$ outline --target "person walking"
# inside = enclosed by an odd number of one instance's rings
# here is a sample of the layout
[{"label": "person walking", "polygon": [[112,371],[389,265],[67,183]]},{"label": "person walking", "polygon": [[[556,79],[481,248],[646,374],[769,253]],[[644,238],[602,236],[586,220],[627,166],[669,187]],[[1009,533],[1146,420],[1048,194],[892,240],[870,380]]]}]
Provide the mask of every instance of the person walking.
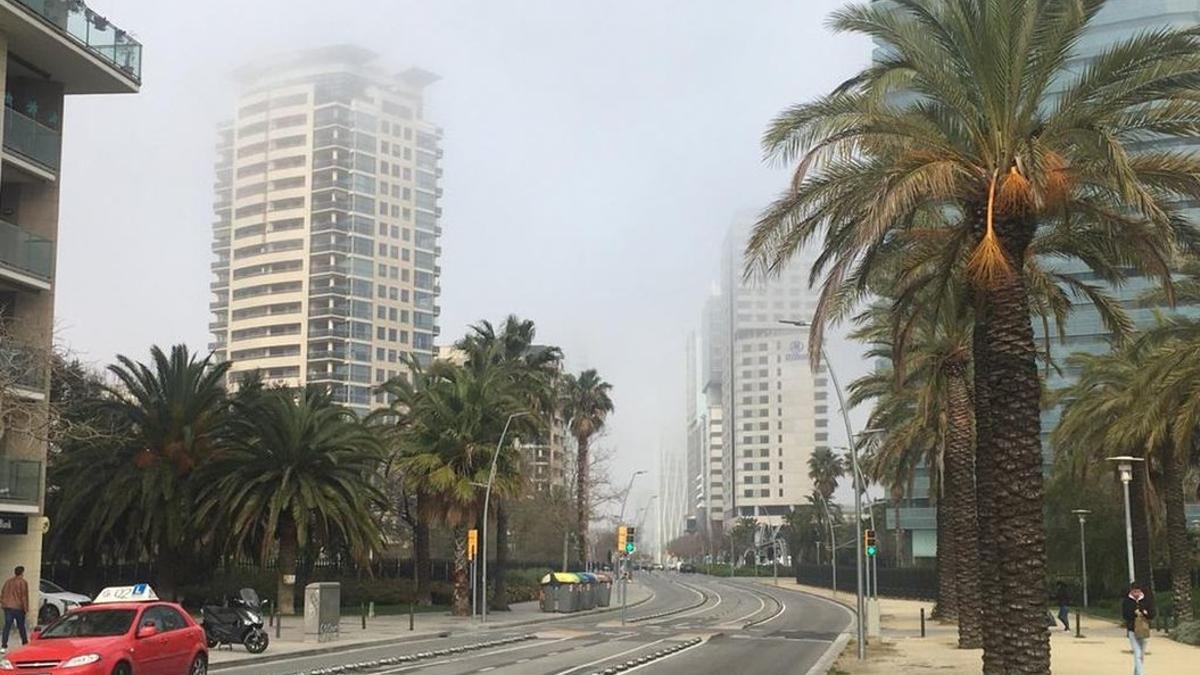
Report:
[{"label": "person walking", "polygon": [[1144,675],[1144,667],[1143,662],[1147,642],[1150,636],[1150,621],[1155,617],[1155,610],[1153,600],[1150,596],[1146,595],[1139,583],[1135,582],[1130,585],[1129,593],[1122,599],[1122,614],[1133,654],[1134,662],[1134,675]]},{"label": "person walking", "polygon": [[1058,606],[1058,619],[1063,625],[1065,631],[1070,631],[1069,617],[1070,611],[1070,593],[1067,586],[1063,581],[1058,581],[1055,599]]},{"label": "person walking", "polygon": [[17,566],[14,571],[14,575],[5,581],[0,590],[0,605],[4,612],[4,622],[2,638],[0,642],[0,651],[7,651],[10,632],[14,623],[16,624],[22,645],[27,644],[26,616],[29,610],[29,593],[28,584],[23,575],[25,570],[23,566]]}]

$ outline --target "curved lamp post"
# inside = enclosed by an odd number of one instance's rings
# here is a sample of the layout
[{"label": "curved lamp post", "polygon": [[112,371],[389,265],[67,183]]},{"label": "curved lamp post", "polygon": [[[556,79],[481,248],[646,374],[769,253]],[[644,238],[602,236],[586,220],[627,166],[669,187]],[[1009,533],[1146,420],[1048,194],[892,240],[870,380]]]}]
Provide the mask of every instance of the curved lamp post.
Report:
[{"label": "curved lamp post", "polygon": [[481,604],[481,622],[487,622],[487,558],[488,514],[490,495],[494,479],[497,460],[510,424],[514,418],[528,415],[528,412],[517,412],[508,416],[490,463],[488,481],[486,485],[480,548],[481,548],[481,584],[483,598]]}]

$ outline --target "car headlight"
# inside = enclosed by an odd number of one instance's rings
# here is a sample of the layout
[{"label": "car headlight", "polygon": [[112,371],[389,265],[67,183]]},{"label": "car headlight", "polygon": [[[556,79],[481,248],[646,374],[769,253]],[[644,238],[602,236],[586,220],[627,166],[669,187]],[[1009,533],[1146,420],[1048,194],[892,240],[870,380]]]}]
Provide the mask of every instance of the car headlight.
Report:
[{"label": "car headlight", "polygon": [[68,610],[80,607],[80,603],[72,600],[63,600],[64,607]]},{"label": "car headlight", "polygon": [[0,660],[0,670],[16,670],[15,666],[6,658]]},{"label": "car headlight", "polygon": [[77,656],[70,659],[63,663],[61,667],[66,668],[78,667],[92,664],[98,662],[101,658],[99,654],[94,653],[90,653]]}]

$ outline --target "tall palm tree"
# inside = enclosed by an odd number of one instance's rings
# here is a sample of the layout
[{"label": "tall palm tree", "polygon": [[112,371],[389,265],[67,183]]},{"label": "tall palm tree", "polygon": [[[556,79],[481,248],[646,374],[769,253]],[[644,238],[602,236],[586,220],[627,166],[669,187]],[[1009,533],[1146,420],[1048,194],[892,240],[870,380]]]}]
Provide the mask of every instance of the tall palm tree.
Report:
[{"label": "tall palm tree", "polygon": [[[465,529],[482,515],[482,498],[476,486],[487,482],[494,452],[510,415],[521,410],[525,401],[512,390],[511,377],[506,368],[499,366],[477,370],[438,360],[431,366],[423,379],[423,386],[408,412],[409,422],[398,434],[402,450],[396,460],[408,488],[423,490],[430,508],[451,529],[455,554],[453,611],[459,616],[469,613]],[[501,497],[517,493],[520,484],[519,461],[511,451],[498,454],[493,493]],[[517,418],[512,425],[519,430],[525,420]]]},{"label": "tall palm tree", "polygon": [[148,365],[118,355],[118,363],[107,368],[119,385],[106,387],[108,396],[99,403],[106,413],[130,431],[129,445],[102,463],[112,469],[101,489],[104,497],[84,505],[74,500],[64,504],[65,513],[78,512],[94,526],[97,538],[114,534],[120,528],[158,562],[157,589],[164,597],[175,597],[180,571],[196,548],[190,519],[193,482],[188,478],[217,449],[225,412],[225,391],[222,385],[229,363],[212,363],[211,357],[199,358],[183,345],[174,345],[168,354],[155,345],[151,350],[152,363]]},{"label": "tall palm tree", "polygon": [[294,581],[299,551],[311,545],[345,545],[357,557],[365,560],[369,552],[378,551],[383,541],[374,510],[384,498],[374,481],[375,473],[384,456],[377,438],[348,409],[334,403],[327,393],[312,388],[306,391],[272,390],[255,397],[248,405],[236,410],[227,428],[227,444],[197,473],[199,488],[195,521],[227,521],[232,529],[226,543],[233,552],[255,551],[265,565],[273,555],[277,556],[277,606],[281,614],[294,614]]},{"label": "tall palm tree", "polygon": [[562,383],[562,408],[564,417],[568,420],[568,427],[577,444],[576,467],[576,524],[579,561],[586,565],[589,559],[588,530],[590,519],[590,466],[589,445],[592,439],[605,426],[608,415],[615,409],[610,394],[612,386],[601,378],[595,369],[583,370],[578,376],[567,374]]},{"label": "tall palm tree", "polygon": [[[499,331],[489,322],[484,320],[472,326],[467,335],[455,345],[467,353],[466,367],[481,369],[499,366],[506,367],[511,374],[513,387],[527,402],[527,410],[534,413],[539,426],[550,426],[556,413],[555,386],[561,365],[562,353],[558,347],[535,345],[536,329],[533,321],[521,319],[515,315],[509,315]],[[508,610],[505,572],[508,558],[508,505],[504,498],[494,500],[496,515],[496,559],[493,576],[495,590],[489,605],[494,609],[504,611]]]},{"label": "tall palm tree", "polygon": [[899,0],[889,3],[859,3],[834,14],[833,27],[874,38],[884,56],[823,98],[782,112],[764,138],[769,156],[798,165],[790,189],[766,211],[747,247],[750,270],[778,271],[807,243],[824,240],[811,278],[823,282],[809,349],[816,352],[825,323],[842,318],[867,291],[868,272],[886,256],[891,234],[911,228],[915,216],[935,212],[955,213],[959,231],[973,246],[969,269],[975,307],[974,375],[976,388],[978,501],[984,517],[995,515],[995,571],[1006,596],[986,622],[984,672],[1049,672],[1049,642],[1043,627],[1045,566],[1040,437],[1040,389],[1024,260],[1040,227],[1060,233],[1060,251],[1085,261],[1121,259],[1127,267],[1169,281],[1172,247],[1195,248],[1196,234],[1173,211],[1173,204],[1200,196],[1200,157],[1136,147],[1149,137],[1196,135],[1200,130],[1200,105],[1195,96],[1200,38],[1194,31],[1156,29],[1104,49],[1080,70],[1069,66],[1079,40],[1104,0]]},{"label": "tall palm tree", "polygon": [[840,456],[834,454],[829,448],[822,447],[815,450],[808,460],[808,475],[818,493],[823,499],[828,500],[833,494],[836,489],[838,481],[845,473],[845,464]]}]

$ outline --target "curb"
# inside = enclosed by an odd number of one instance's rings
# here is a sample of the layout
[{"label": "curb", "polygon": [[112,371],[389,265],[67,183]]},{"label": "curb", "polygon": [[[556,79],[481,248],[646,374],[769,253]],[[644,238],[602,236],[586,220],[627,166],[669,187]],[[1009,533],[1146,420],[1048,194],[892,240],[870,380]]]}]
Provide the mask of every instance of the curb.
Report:
[{"label": "curb", "polygon": [[[208,670],[214,672],[270,663],[297,658],[322,655],[355,649],[365,649],[435,638],[442,638],[472,633],[472,630],[451,630],[428,631],[351,643],[334,643],[330,645],[273,655],[249,657],[209,664]],[[619,610],[618,606],[567,614],[553,614],[545,617],[506,623],[484,625],[480,627],[487,630],[502,630],[563,619],[594,615]],[[655,594],[651,589],[648,596],[634,603],[626,605],[627,609],[654,600]]]},{"label": "curb", "polygon": [[843,652],[849,641],[849,633],[841,633],[830,646],[816,663],[807,671],[806,675],[826,675]]}]

